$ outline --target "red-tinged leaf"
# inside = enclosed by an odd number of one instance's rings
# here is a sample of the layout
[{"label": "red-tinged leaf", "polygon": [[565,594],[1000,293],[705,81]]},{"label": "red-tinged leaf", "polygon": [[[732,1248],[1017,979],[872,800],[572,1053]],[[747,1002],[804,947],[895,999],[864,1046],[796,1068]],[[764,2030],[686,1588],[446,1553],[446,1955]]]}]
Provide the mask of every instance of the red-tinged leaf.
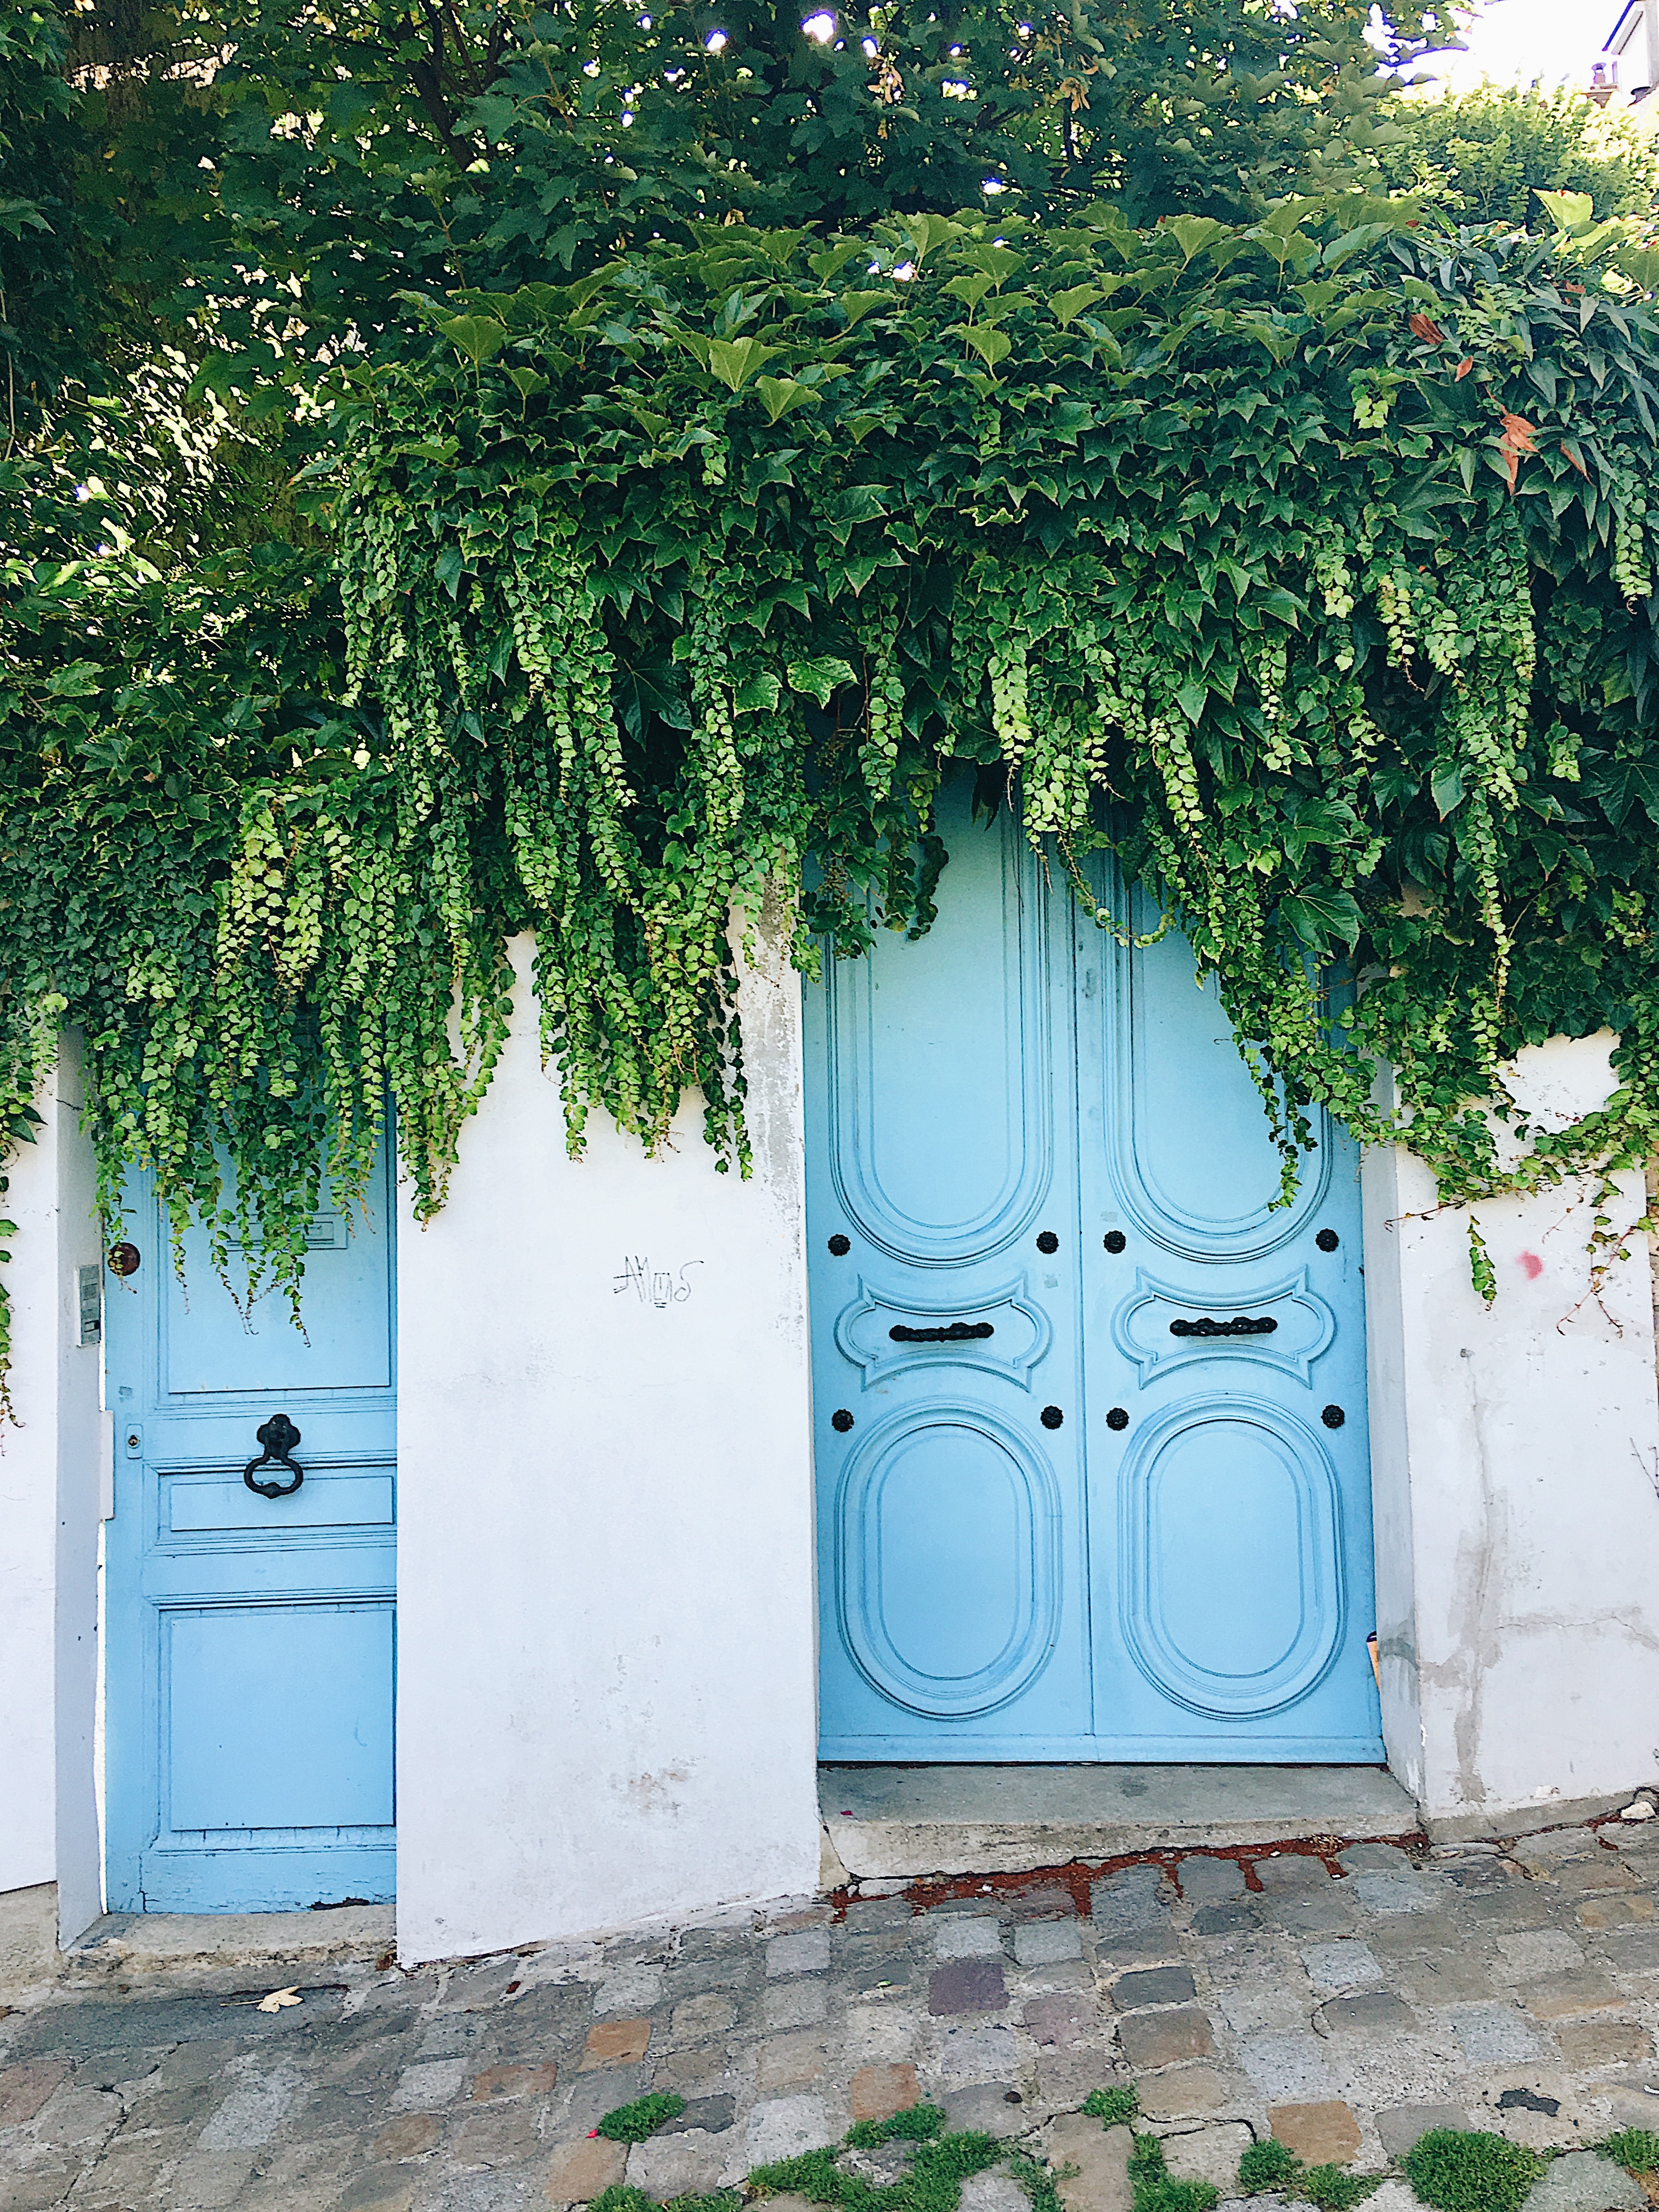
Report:
[{"label": "red-tinged leaf", "polygon": [[1535,453],[1537,449],[1533,426],[1524,418],[1509,410],[1504,410],[1500,417],[1504,434],[1498,441],[1510,491],[1515,492],[1518,477],[1518,460],[1523,455]]},{"label": "red-tinged leaf", "polygon": [[1588,482],[1589,474],[1587,468],[1578,451],[1570,441],[1565,440],[1560,442],[1560,452]]},{"label": "red-tinged leaf", "polygon": [[1455,373],[1455,380],[1460,381],[1470,373],[1474,367],[1472,357],[1465,357],[1458,365]]},{"label": "red-tinged leaf", "polygon": [[1408,329],[1417,337],[1427,344],[1437,347],[1446,343],[1446,335],[1434,321],[1419,310],[1408,317]]}]

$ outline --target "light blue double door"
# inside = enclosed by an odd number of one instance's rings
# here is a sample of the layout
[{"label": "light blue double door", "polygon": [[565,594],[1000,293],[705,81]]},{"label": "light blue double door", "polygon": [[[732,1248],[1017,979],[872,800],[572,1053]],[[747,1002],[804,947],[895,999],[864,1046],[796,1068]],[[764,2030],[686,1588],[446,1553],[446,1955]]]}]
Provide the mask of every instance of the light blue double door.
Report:
[{"label": "light blue double door", "polygon": [[1358,1164],[1352,1143],[1325,1121],[1295,1203],[1278,1209],[1279,1161],[1212,984],[1199,990],[1184,939],[1129,951],[1079,913],[1063,880],[1050,881],[1007,813],[975,825],[960,788],[942,811],[949,853],[933,933],[915,945],[890,937],[807,988],[809,1227],[819,1547],[822,1755],[829,1759],[1378,1761],[1384,1755],[1367,1636],[1374,1626]]},{"label": "light blue double door", "polygon": [[204,1234],[188,1238],[185,1285],[174,1276],[152,1189],[135,1180],[125,1233],[140,1256],[136,1273],[105,1279],[106,1391],[114,1418],[115,1511],[106,1537],[106,1885],[114,1911],[270,1911],[395,1896],[394,1711],[396,1473],[392,1194],[385,1162],[354,1231],[326,1205],[309,1229],[301,1338],[281,1301],[263,1300],[250,1328],[210,1267]]}]

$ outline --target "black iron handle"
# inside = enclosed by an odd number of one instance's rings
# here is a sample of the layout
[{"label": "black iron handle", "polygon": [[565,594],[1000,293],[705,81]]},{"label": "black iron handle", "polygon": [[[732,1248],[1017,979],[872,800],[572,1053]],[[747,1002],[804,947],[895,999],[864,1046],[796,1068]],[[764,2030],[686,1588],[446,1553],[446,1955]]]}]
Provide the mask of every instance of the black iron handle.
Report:
[{"label": "black iron handle", "polygon": [[905,1324],[896,1324],[890,1328],[890,1340],[902,1343],[953,1343],[988,1339],[994,1334],[994,1326],[989,1322],[972,1324],[957,1322],[947,1326],[916,1328]]},{"label": "black iron handle", "polygon": [[[304,1471],[290,1456],[293,1448],[300,1443],[301,1433],[284,1413],[278,1413],[256,1430],[256,1436],[262,1447],[261,1454],[249,1462],[244,1472],[244,1481],[250,1490],[270,1500],[294,1494],[303,1481]],[[291,1482],[255,1480],[256,1473],[263,1467],[284,1468],[293,1474]]]},{"label": "black iron handle", "polygon": [[1224,1322],[1206,1316],[1193,1322],[1181,1317],[1170,1323],[1170,1334],[1181,1338],[1212,1338],[1263,1335],[1275,1332],[1279,1324],[1273,1316],[1252,1316],[1239,1314]]}]

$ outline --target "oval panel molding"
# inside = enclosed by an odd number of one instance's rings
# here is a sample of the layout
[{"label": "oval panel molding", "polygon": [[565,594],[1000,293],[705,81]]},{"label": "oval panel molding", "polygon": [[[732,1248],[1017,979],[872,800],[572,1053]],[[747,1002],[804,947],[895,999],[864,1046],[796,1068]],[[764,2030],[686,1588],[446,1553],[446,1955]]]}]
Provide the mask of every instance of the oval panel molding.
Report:
[{"label": "oval panel molding", "polygon": [[1248,1721],[1284,1711],[1316,1687],[1344,1643],[1347,1622],[1341,1494],[1334,1464],[1316,1433],[1280,1407],[1231,1393],[1190,1401],[1146,1425],[1124,1462],[1120,1487],[1121,1622],[1126,1647],[1138,1668],[1161,1695],[1207,1719]]},{"label": "oval panel molding", "polygon": [[[1255,1260],[1276,1253],[1304,1231],[1328,1197],[1334,1150],[1334,1127],[1322,1108],[1311,1116],[1316,1142],[1291,1205],[1280,1207],[1280,1158],[1270,1141],[1263,1104],[1235,1043],[1213,976],[1195,989],[1194,957],[1185,938],[1173,931],[1154,946],[1133,949],[1104,934],[1100,951],[1110,1004],[1104,1114],[1111,1134],[1113,1180],[1125,1212],[1148,1241],[1176,1255]],[[1128,904],[1135,929],[1144,931],[1149,918],[1139,890]],[[1194,1142],[1194,1101],[1203,1103],[1203,1142]]]},{"label": "oval panel molding", "polygon": [[910,1712],[935,1718],[968,1718],[989,1712],[1020,1696],[1041,1674],[1057,1642],[1061,1615],[1060,1496],[1045,1456],[1009,1425],[981,1408],[938,1403],[896,1415],[870,1433],[842,1474],[836,1510],[835,1596],[842,1638],[859,1669],[878,1694]]},{"label": "oval panel molding", "polygon": [[896,942],[878,929],[872,949],[856,960],[826,960],[830,1176],[849,1223],[877,1249],[911,1265],[967,1267],[1001,1249],[1030,1226],[1049,1191],[1056,1099],[1052,1064],[1048,899],[1029,848],[1006,808],[988,829],[972,825],[966,796],[954,793],[940,811],[951,854],[937,896],[940,920],[921,942]]}]

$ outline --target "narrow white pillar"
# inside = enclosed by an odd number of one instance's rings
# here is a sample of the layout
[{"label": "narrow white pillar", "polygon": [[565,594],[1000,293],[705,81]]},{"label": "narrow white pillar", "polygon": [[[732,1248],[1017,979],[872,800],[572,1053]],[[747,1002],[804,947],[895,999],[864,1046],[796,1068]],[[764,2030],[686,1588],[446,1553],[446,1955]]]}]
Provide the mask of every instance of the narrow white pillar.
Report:
[{"label": "narrow white pillar", "polygon": [[[1499,1832],[1512,1815],[1540,1825],[1601,1808],[1659,1775],[1659,1407],[1648,1258],[1643,1238],[1612,1270],[1598,1299],[1588,1295],[1588,1188],[1481,1205],[1477,1215],[1498,1273],[1497,1301],[1487,1310],[1471,1287],[1464,1214],[1435,1212],[1432,1179],[1416,1157],[1399,1148],[1369,1155],[1364,1170],[1367,1306],[1378,1611],[1385,1737],[1393,1769],[1419,1798],[1433,1835],[1449,1837]],[[1613,1085],[1608,1034],[1523,1051],[1514,1071],[1517,1097],[1557,1125],[1604,1102]],[[1620,1222],[1641,1217],[1642,1177],[1620,1179]]]},{"label": "narrow white pillar", "polygon": [[102,1469],[106,1455],[100,1405],[100,1358],[95,1336],[82,1345],[78,1269],[100,1265],[91,1149],[81,1133],[79,1041],[69,1037],[36,1104],[44,1119],[34,1144],[21,1146],[10,1160],[3,1212],[17,1225],[5,1274],[12,1304],[12,1395],[15,1425],[0,1431],[0,1892],[57,1882],[58,1938],[72,1942],[100,1912],[101,1875],[94,1768],[98,1659],[98,1557]]},{"label": "narrow white pillar", "polygon": [[818,1875],[813,1522],[803,1229],[804,1152],[799,981],[775,956],[741,986],[755,1174],[717,1173],[694,1098],[678,1118],[672,1150],[654,1161],[595,1115],[583,1163],[568,1159],[556,1077],[539,1066],[528,939],[514,947],[518,975],[512,1041],[462,1152],[447,1208],[426,1231],[399,1222],[399,1462],[398,1921],[400,1952],[410,1961],[578,1934],[652,1916],[813,1890]]}]

